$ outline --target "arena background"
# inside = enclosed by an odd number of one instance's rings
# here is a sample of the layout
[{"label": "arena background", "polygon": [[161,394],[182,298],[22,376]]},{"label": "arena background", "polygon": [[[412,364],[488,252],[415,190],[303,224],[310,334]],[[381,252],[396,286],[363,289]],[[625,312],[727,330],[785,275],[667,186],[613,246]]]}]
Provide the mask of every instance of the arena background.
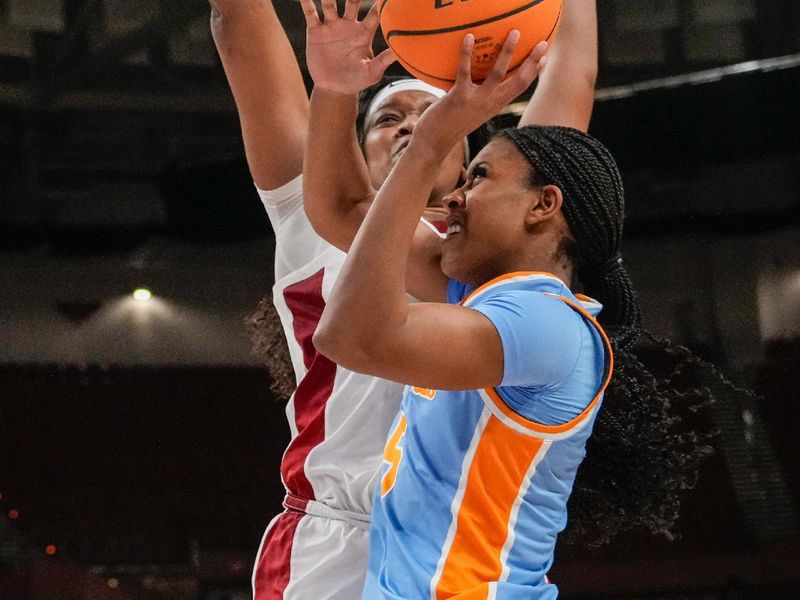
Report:
[{"label": "arena background", "polygon": [[[271,286],[273,234],[248,177],[233,103],[209,37],[207,3],[200,0],[0,0],[0,556],[0,597],[4,600],[143,599],[247,599],[250,567],[263,529],[280,505],[279,458],[289,436],[282,404],[270,396],[268,373],[251,351],[242,320]],[[720,390],[720,400],[699,418],[719,429],[715,455],[685,499],[679,539],[671,541],[636,531],[602,548],[559,547],[554,575],[565,599],[800,599],[800,471],[795,432],[800,410],[800,4],[785,0],[600,0],[600,77],[592,132],[613,150],[623,170],[629,195],[625,255],[640,294],[649,328],[695,349],[760,394],[756,398]],[[275,2],[299,56],[305,35],[300,8],[295,1]],[[150,302],[135,301],[130,293],[141,285],[153,291]]]}]

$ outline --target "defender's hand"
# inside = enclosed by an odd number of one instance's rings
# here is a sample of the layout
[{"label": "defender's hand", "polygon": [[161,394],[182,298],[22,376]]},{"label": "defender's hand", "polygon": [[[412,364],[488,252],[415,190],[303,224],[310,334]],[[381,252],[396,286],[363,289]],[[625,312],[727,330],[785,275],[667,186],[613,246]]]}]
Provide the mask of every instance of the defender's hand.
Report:
[{"label": "defender's hand", "polygon": [[358,20],[359,0],[347,0],[343,16],[338,15],[336,0],[322,0],[323,21],[319,17],[313,0],[300,0],[306,18],[307,32],[306,58],[309,71],[317,87],[343,94],[355,94],[378,82],[389,65],[396,60],[391,50],[386,50],[375,57],[372,48],[372,43],[379,24],[377,2],[362,21]]}]

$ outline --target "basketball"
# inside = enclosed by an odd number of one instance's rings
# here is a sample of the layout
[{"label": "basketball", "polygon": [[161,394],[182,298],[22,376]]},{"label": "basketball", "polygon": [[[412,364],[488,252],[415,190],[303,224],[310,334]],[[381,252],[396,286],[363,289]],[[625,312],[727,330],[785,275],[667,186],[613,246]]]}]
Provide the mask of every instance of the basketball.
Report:
[{"label": "basketball", "polygon": [[556,35],[561,15],[562,0],[382,0],[380,7],[380,22],[384,37],[400,63],[415,77],[446,90],[454,85],[457,72],[459,53],[465,36],[470,32],[476,37],[472,63],[472,76],[474,81],[481,81],[489,75],[509,31],[520,30],[521,36],[509,68],[510,75],[520,66],[533,48],[543,40],[551,42]]}]

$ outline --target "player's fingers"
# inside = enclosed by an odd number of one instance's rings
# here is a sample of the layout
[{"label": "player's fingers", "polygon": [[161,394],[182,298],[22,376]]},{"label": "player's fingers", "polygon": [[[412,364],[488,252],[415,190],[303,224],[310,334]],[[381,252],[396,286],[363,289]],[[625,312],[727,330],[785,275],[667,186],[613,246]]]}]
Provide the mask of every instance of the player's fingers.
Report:
[{"label": "player's fingers", "polygon": [[321,3],[324,21],[327,22],[337,20],[339,19],[338,9],[337,5],[336,0],[322,0]]},{"label": "player's fingers", "polygon": [[534,47],[529,56],[530,59],[538,63],[545,59],[549,46],[546,41],[541,41]]},{"label": "player's fingers", "polygon": [[496,84],[503,80],[507,72],[518,43],[520,38],[520,32],[517,30],[512,30],[508,35],[499,53],[491,72],[486,79],[486,83],[492,84]]},{"label": "player's fingers", "polygon": [[313,0],[299,0],[306,20],[307,25],[309,28],[320,25],[320,20],[319,15],[315,6]]},{"label": "player's fingers", "polygon": [[343,17],[345,20],[349,20],[353,21],[357,20],[360,3],[360,0],[346,0],[346,2]]},{"label": "player's fingers", "polygon": [[548,47],[546,42],[540,42],[531,52],[525,60],[520,66],[515,76],[529,80],[528,85],[536,78],[546,62],[546,54]]},{"label": "player's fingers", "polygon": [[524,92],[538,76],[545,64],[547,59],[545,53],[547,49],[546,43],[542,42],[533,50],[515,73],[501,84],[501,88],[505,88],[502,93],[512,99]]},{"label": "player's fingers", "polygon": [[372,60],[369,65],[370,73],[370,77],[374,83],[377,83],[381,78],[388,67],[397,60],[395,55],[391,49],[386,49]]},{"label": "player's fingers", "polygon": [[456,80],[456,86],[472,82],[472,58],[475,42],[475,36],[469,32],[464,38],[461,49],[460,54]]},{"label": "player's fingers", "polygon": [[370,33],[374,34],[377,29],[379,25],[380,19],[380,11],[379,7],[378,0],[375,0],[371,8],[364,18],[362,22],[367,29]]}]

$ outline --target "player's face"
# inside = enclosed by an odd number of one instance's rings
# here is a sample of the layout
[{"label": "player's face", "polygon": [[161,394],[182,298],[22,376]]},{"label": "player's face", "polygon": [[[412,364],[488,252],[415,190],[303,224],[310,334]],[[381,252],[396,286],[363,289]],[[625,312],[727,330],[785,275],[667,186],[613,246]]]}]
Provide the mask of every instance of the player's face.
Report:
[{"label": "player's face", "polygon": [[500,138],[490,142],[472,162],[464,185],[446,197],[443,202],[449,210],[447,239],[443,243],[442,268],[450,278],[478,285],[510,271],[517,270],[527,236],[526,217],[531,204],[530,199],[537,192],[529,186],[530,166],[511,141]]},{"label": "player's face", "polygon": [[[406,91],[396,93],[385,100],[365,124],[365,132],[363,148],[372,183],[375,189],[379,189],[408,145],[417,122],[425,110],[438,100],[434,95],[420,91]],[[431,199],[433,203],[438,203],[443,196],[455,188],[461,176],[465,157],[463,144],[458,144],[450,153],[439,169],[439,176]]]}]

